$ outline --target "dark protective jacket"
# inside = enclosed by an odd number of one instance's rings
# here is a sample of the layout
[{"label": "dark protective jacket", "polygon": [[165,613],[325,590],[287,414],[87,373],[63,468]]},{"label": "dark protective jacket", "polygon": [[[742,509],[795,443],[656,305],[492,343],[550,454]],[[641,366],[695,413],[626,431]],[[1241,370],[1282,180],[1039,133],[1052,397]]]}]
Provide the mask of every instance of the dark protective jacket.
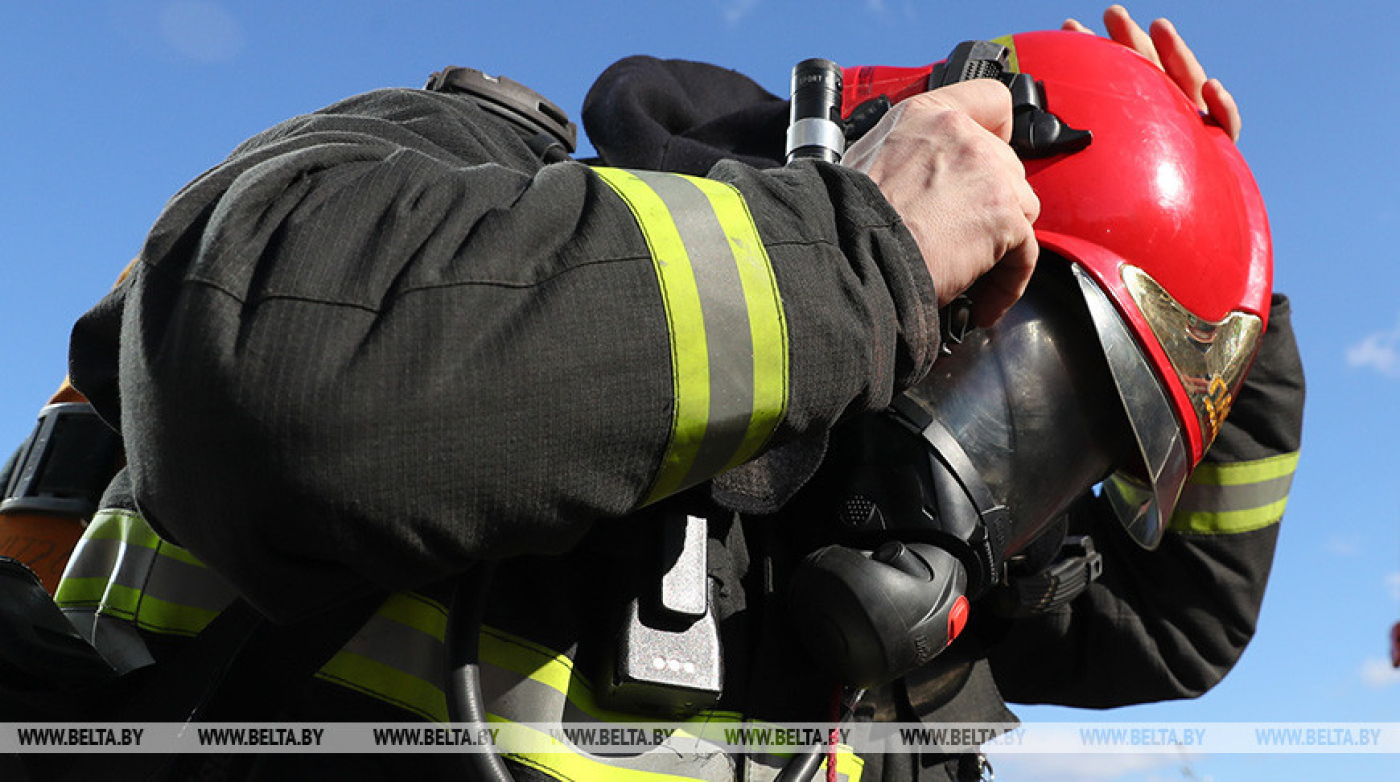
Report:
[{"label": "dark protective jacket", "polygon": [[[76,327],[73,377],[103,415],[122,425],[136,494],[149,521],[223,573],[260,611],[293,619],[361,590],[413,588],[456,573],[476,559],[566,551],[599,519],[620,517],[638,508],[656,483],[677,415],[670,341],[697,338],[683,311],[701,306],[659,284],[652,249],[628,203],[586,165],[541,166],[518,132],[460,97],[412,90],[368,94],[286,123],[252,139],[173,198],[153,228],[127,283]],[[751,215],[777,280],[738,294],[723,279],[688,283],[715,300],[717,325],[743,318],[744,296],[781,298],[776,334],[760,338],[781,345],[777,409],[786,409],[771,444],[819,436],[841,416],[879,408],[930,366],[938,333],[930,281],[907,231],[865,176],[828,165],[767,172],[725,162],[711,176],[736,188]],[[713,377],[747,347],[709,333],[685,358],[713,364]],[[689,484],[719,471],[735,453],[712,458]]]},{"label": "dark protective jacket", "polygon": [[[771,721],[824,719],[830,690],[785,627],[779,588],[806,525],[785,502],[820,462],[826,429],[879,408],[925,374],[937,350],[934,294],[912,239],[866,177],[823,163],[759,170],[778,163],[786,105],[737,74],[703,65],[638,58],[613,67],[590,94],[584,118],[604,164],[705,175],[734,188],[718,195],[662,177],[633,180],[574,162],[541,167],[517,130],[459,97],[396,89],[354,98],[258,135],[171,200],[128,279],[75,328],[71,369],[75,382],[125,437],[130,464],[80,549],[58,601],[130,669],[162,660],[238,594],[272,616],[290,621],[364,593],[393,593],[385,605],[305,689],[283,700],[281,715],[307,719],[443,719],[440,662],[446,581],[481,558],[505,560],[491,589],[482,646],[487,675],[536,670],[517,686],[546,693],[551,670],[571,679],[555,714],[607,718],[585,681],[598,678],[626,596],[644,587],[655,550],[651,515],[677,501],[710,517],[709,565],[727,670],[719,710]],[[1137,552],[1102,518],[1079,518],[1108,552],[1104,577],[1064,612],[1011,623],[980,621],[927,670],[867,699],[863,719],[1005,721],[1009,699],[1102,706],[1200,694],[1229,669],[1253,631],[1298,441],[1303,387],[1285,304],[1276,304],[1262,355],[1201,476],[1197,507],[1188,500],[1161,550]],[[668,281],[657,200],[698,268],[757,235],[773,275],[754,284],[782,304],[777,314],[696,273],[706,332],[706,368],[732,368],[727,348],[754,353],[780,339],[787,359],[778,402],[753,372],[738,413],[716,403],[695,414],[694,385],[674,364],[687,351],[686,302]],[[753,453],[747,434],[677,454],[689,414],[730,432],[776,420],[762,457],[707,484],[703,480]],[[940,778],[956,771],[957,761],[901,755],[865,757],[864,778]],[[765,776],[767,765],[740,758],[693,770],[698,777]],[[382,762],[384,776],[431,772],[442,757],[398,755]],[[742,310],[771,328],[742,338],[710,327]],[[1269,502],[1241,505],[1235,487],[1264,471]],[[111,581],[137,584],[134,604],[100,584],[104,562]],[[295,759],[276,756],[254,774],[297,773]],[[425,655],[412,657],[401,628],[420,633]],[[552,773],[529,758],[517,758],[521,777]],[[724,240],[686,231],[696,213]],[[731,209],[736,191],[752,221],[751,235]],[[672,490],[678,499],[641,506]]]}]

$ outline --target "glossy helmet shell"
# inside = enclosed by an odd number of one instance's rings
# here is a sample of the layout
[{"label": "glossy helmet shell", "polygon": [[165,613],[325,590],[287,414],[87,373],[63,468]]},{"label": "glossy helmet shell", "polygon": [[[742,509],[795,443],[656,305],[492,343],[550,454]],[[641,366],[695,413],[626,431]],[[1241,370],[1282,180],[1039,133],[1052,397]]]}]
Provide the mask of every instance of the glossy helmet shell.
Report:
[{"label": "glossy helmet shell", "polygon": [[[1150,513],[1154,518],[1168,514],[1190,469],[1199,463],[1214,438],[1255,353],[1267,316],[1272,284],[1272,248],[1264,204],[1253,177],[1234,143],[1224,131],[1204,117],[1160,68],[1125,46],[1089,34],[1058,31],[1020,34],[996,41],[1012,48],[1011,66],[1043,83],[1047,109],[1071,127],[1093,132],[1093,142],[1081,151],[1026,161],[1027,178],[1043,204],[1034,230],[1041,246],[1074,262],[1144,457],[1146,475],[1140,475],[1158,505]],[[1164,415],[1143,400],[1153,390],[1140,387],[1143,361],[1158,382],[1183,439],[1178,449],[1162,432]],[[1132,530],[1141,543],[1155,545],[1165,518],[1140,519],[1150,529]],[[1112,336],[1124,326],[1141,354],[1136,358]],[[1122,325],[1116,324],[1101,299],[1105,296]]]}]

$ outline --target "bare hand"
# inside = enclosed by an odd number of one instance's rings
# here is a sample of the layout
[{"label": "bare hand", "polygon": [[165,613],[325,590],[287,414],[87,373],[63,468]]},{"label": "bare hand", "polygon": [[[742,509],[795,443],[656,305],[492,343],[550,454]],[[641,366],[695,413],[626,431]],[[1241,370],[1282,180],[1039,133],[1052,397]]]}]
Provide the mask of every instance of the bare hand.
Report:
[{"label": "bare hand", "polygon": [[[1150,33],[1143,31],[1122,5],[1113,5],[1104,12],[1103,20],[1111,39],[1135,50],[1161,67],[1188,97],[1235,141],[1239,138],[1241,127],[1241,116],[1235,100],[1218,80],[1207,78],[1204,69],[1171,22],[1165,19],[1156,19],[1150,26]],[[1093,32],[1075,20],[1069,19],[1064,22],[1062,29],[1086,33]]]},{"label": "bare hand", "polygon": [[1022,295],[1033,271],[1039,250],[1031,227],[1040,210],[1039,200],[1025,180],[1025,169],[1008,144],[1013,117],[1009,90],[995,80],[960,82],[898,103],[876,127],[850,148],[843,162],[868,174],[909,227],[923,255],[942,307],[977,281],[973,299],[973,321],[980,327],[995,323]]}]

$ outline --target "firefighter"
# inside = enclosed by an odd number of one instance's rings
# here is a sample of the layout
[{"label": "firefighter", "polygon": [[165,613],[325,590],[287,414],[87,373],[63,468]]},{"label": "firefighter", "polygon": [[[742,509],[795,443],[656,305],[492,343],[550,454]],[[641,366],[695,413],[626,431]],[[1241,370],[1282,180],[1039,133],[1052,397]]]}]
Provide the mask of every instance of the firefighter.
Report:
[{"label": "firefighter", "polygon": [[[508,722],[620,719],[630,698],[659,709],[653,690],[618,687],[617,631],[639,624],[627,603],[652,587],[658,528],[681,530],[680,555],[691,556],[689,519],[702,519],[706,604],[724,673],[712,703],[692,693],[670,706],[693,722],[824,718],[830,680],[787,634],[783,597],[764,582],[796,561],[782,535],[805,500],[792,497],[822,463],[829,430],[840,421],[860,426],[926,377],[938,351],[938,309],[974,282],[975,323],[994,334],[1031,281],[1038,205],[1006,143],[1012,122],[1005,91],[990,81],[945,88],[894,113],[865,144],[865,171],[813,163],[772,169],[781,155],[765,139],[781,103],[738,75],[692,64],[656,63],[693,111],[660,141],[610,149],[605,138],[644,138],[649,96],[604,75],[584,111],[605,163],[708,174],[704,179],[554,161],[572,133],[559,111],[516,85],[453,69],[437,75],[430,90],[373,92],[283,124],[249,141],[169,203],[126,281],[76,326],[72,352],[73,381],[123,437],[129,464],[109,489],[58,590],[57,601],[113,667],[141,688],[134,698],[117,685],[108,714],[128,718],[181,684],[215,700],[208,717],[375,721],[448,719],[442,656],[458,576],[486,559],[503,563],[472,595],[484,613],[475,644],[487,710]],[[1126,514],[1129,533],[1151,526],[1155,553],[1102,533],[1101,504],[1066,521],[1106,539],[1114,566],[1063,610],[984,626],[917,677],[937,693],[882,692],[859,704],[864,717],[1005,718],[992,672],[1012,699],[1074,700],[1056,684],[1098,655],[1122,655],[1118,673],[1141,687],[1098,686],[1130,700],[1197,694],[1224,673],[1251,633],[1295,449],[1302,388],[1283,301],[1257,312],[1260,360],[1250,377],[1225,380],[1236,412],[1207,437],[1182,425],[1173,466],[1209,465],[1195,474],[1208,489],[1183,515],[1146,450],[1146,501]],[[508,757],[515,778],[606,778],[626,771],[708,779],[764,778],[786,762],[769,756],[662,752],[623,758],[581,754]],[[238,768],[254,779],[343,764],[358,777],[457,773],[454,756],[272,756]],[[964,759],[845,754],[828,761],[847,779],[966,773]],[[1176,605],[1142,604],[1144,573],[1170,573],[1186,564],[1209,575],[1231,570],[1228,590],[1203,580],[1180,585]],[[1251,528],[1210,527],[1211,502],[1257,499],[1259,462],[1274,470],[1267,509],[1243,507]],[[350,605],[350,630],[331,649],[261,621],[312,625]],[[1160,651],[1144,641],[1158,624],[1185,628],[1166,677],[1146,662]],[[203,663],[236,670],[247,692],[159,671]],[[1108,624],[1102,649],[1071,643],[1074,627]],[[1128,512],[1140,477],[1125,473],[1109,485]],[[1044,691],[1021,681],[1054,643]],[[880,165],[910,146],[938,168]],[[974,189],[997,210],[966,209]],[[1167,421],[1193,422],[1169,397]],[[1062,238],[1055,253],[1088,269]],[[1254,352],[1250,345],[1228,363],[1240,371]]]}]

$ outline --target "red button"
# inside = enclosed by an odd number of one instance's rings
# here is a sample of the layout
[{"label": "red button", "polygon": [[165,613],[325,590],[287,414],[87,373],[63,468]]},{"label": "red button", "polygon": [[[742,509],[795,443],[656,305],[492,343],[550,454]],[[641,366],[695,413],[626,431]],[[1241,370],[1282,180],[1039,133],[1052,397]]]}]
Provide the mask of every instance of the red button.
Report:
[{"label": "red button", "polygon": [[950,611],[948,622],[948,639],[950,643],[963,631],[967,621],[969,612],[969,602],[965,596],[959,596]]}]

